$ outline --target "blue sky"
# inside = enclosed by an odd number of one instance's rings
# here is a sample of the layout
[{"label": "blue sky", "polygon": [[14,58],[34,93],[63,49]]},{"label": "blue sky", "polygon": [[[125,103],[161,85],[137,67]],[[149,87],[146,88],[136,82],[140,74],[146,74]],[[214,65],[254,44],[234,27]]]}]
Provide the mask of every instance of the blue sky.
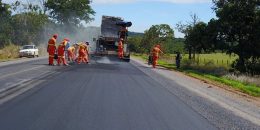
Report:
[{"label": "blue sky", "polygon": [[[153,25],[160,24],[169,24],[172,28],[176,27],[176,23],[181,21],[184,23],[191,20],[190,16],[192,13],[196,13],[201,21],[206,22],[215,17],[215,14],[211,8],[213,7],[211,0],[93,0],[92,7],[96,12],[95,17],[94,15],[95,20],[87,25],[96,26],[101,26],[101,19],[102,15],[116,16],[124,18],[127,21],[132,21],[133,26],[128,30],[138,32],[143,32],[148,29]],[[183,37],[183,34],[180,33],[175,29],[175,37]],[[3,0],[3,2],[10,2],[14,0]],[[36,0],[30,0],[33,1],[38,1]]]},{"label": "blue sky", "polygon": [[211,9],[213,5],[211,0],[93,0],[92,7],[96,12],[95,21],[94,21],[88,25],[100,26],[101,20],[102,15],[117,16],[123,17],[127,21],[133,21],[133,26],[128,30],[138,32],[143,32],[148,29],[153,25],[160,24],[168,24],[175,29],[175,37],[183,37],[183,34],[179,33],[175,28],[177,23],[181,21],[184,23],[191,20],[190,15],[196,13],[201,21],[208,22],[211,18],[215,18],[215,12]]}]

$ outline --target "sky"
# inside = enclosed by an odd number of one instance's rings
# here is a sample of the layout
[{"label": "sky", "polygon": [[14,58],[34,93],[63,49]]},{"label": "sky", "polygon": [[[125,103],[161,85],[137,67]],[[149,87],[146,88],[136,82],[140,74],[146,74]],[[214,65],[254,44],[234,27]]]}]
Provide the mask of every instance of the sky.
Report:
[{"label": "sky", "polygon": [[[204,22],[208,22],[211,18],[215,18],[215,14],[211,7],[213,7],[212,0],[92,0],[91,5],[95,12],[97,13],[93,16],[95,20],[88,24],[88,26],[101,26],[101,21],[102,15],[114,16],[121,17],[126,21],[131,21],[133,24],[133,26],[129,28],[129,31],[139,32],[143,32],[148,29],[153,25],[160,24],[168,24],[174,29],[175,33],[175,37],[183,37],[184,35],[179,32],[175,29],[178,22],[187,23],[185,22],[191,21],[190,15],[196,13],[199,19]],[[15,0],[3,0],[3,2],[10,3]],[[33,1],[38,1],[36,0],[30,0]],[[21,1],[27,1],[23,0]]]}]

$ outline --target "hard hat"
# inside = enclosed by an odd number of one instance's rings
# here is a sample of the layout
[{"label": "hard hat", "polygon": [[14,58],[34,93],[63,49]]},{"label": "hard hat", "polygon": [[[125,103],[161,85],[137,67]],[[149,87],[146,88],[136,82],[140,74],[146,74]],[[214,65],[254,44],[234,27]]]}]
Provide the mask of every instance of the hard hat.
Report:
[{"label": "hard hat", "polygon": [[121,38],[119,39],[122,41],[125,39]]},{"label": "hard hat", "polygon": [[58,36],[58,34],[54,34],[53,37],[57,38]]},{"label": "hard hat", "polygon": [[63,39],[68,42],[71,40],[68,38]]}]

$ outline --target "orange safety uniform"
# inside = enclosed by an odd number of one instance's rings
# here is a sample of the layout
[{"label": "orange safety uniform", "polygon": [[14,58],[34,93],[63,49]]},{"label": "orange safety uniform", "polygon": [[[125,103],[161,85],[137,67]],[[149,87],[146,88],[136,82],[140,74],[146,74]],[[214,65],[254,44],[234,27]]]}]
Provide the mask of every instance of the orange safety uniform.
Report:
[{"label": "orange safety uniform", "polygon": [[118,44],[118,56],[121,60],[123,57],[123,43],[121,39]]},{"label": "orange safety uniform", "polygon": [[158,45],[154,47],[152,51],[153,57],[153,68],[155,68],[158,62],[159,57],[159,53],[163,53],[162,52]]},{"label": "orange safety uniform", "polygon": [[56,45],[55,47],[56,42],[56,38],[54,37],[53,36],[50,40],[49,38],[47,50],[49,54],[49,65],[54,65],[54,57],[56,49]]},{"label": "orange safety uniform", "polygon": [[78,57],[78,64],[82,63],[80,62],[88,63],[89,62],[88,59],[88,48],[86,44],[82,43],[79,44]]},{"label": "orange safety uniform", "polygon": [[58,47],[58,64],[59,66],[62,61],[63,65],[69,65],[66,63],[65,56],[65,49],[66,45],[68,42],[68,41],[64,39],[63,42],[62,41]]},{"label": "orange safety uniform", "polygon": [[67,51],[68,53],[68,60],[70,61],[74,61],[75,59],[75,48],[76,47],[73,46],[69,47]]}]

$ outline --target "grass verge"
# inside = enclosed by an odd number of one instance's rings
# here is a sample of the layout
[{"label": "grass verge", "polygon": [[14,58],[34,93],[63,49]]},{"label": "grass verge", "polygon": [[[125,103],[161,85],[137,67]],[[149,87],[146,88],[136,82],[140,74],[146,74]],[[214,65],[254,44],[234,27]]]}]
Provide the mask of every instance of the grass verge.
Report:
[{"label": "grass verge", "polygon": [[[218,84],[220,84],[228,86],[234,89],[252,96],[256,97],[260,97],[260,87],[256,85],[252,84],[244,83],[240,81],[230,79],[225,77],[217,76],[209,74],[197,72],[196,70],[178,69],[175,68],[177,67],[173,64],[170,64],[164,61],[160,60],[159,59],[158,64],[159,66],[164,67],[171,70],[176,70],[182,72],[186,73],[185,74],[198,79],[204,80],[208,80],[214,82],[215,82]],[[148,56],[144,55],[135,54],[134,56],[145,61],[147,61],[147,57]]]},{"label": "grass verge", "polygon": [[19,53],[19,46],[12,44],[10,44],[5,46],[1,49],[0,50],[0,61],[6,61],[13,60],[17,58],[18,58],[19,54],[18,51]]}]

